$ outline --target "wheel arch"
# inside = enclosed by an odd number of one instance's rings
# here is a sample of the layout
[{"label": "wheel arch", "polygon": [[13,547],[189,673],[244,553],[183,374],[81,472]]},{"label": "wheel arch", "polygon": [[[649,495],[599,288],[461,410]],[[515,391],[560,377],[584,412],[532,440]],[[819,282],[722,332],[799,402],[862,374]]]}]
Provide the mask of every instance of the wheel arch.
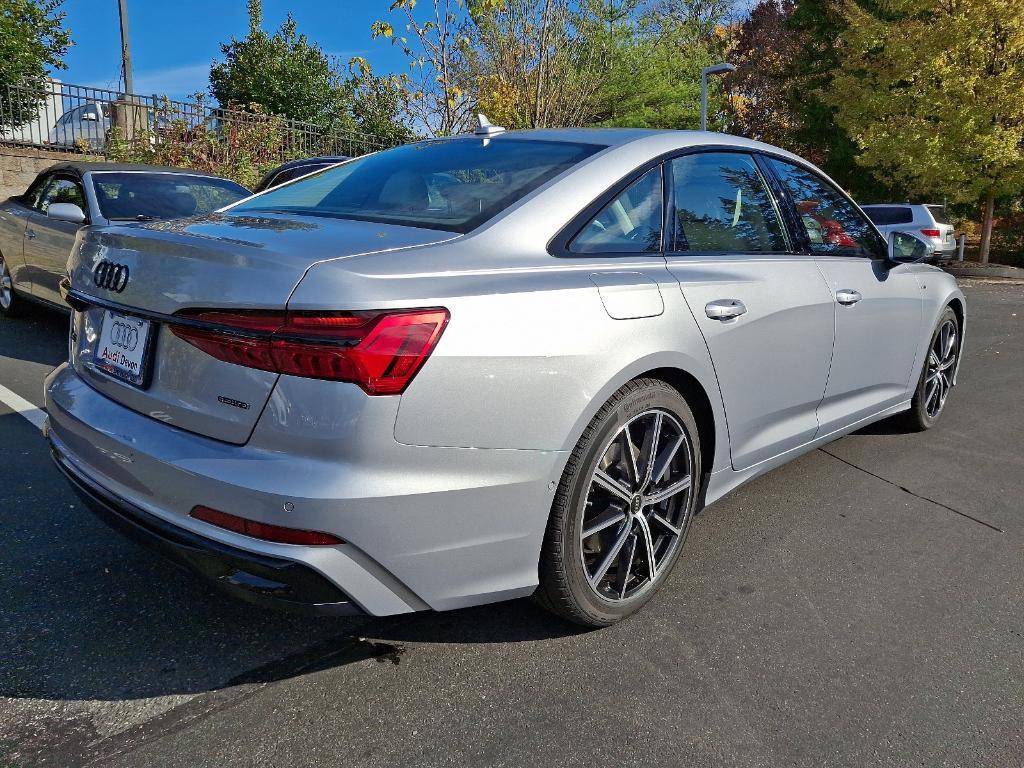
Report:
[{"label": "wheel arch", "polygon": [[670,367],[663,367],[647,371],[637,378],[653,378],[663,381],[676,390],[686,401],[693,413],[698,428],[701,459],[701,482],[698,509],[704,506],[704,496],[715,461],[715,452],[717,439],[715,413],[707,392],[698,379],[683,369]]},{"label": "wheel arch", "polygon": [[623,370],[594,395],[588,408],[578,419],[564,449],[571,451],[598,410],[623,386],[636,379],[651,378],[663,381],[682,395],[692,410],[698,426],[701,448],[701,497],[698,509],[702,506],[709,476],[717,469],[729,466],[729,443],[726,416],[717,380],[709,362],[705,369],[698,360],[683,355],[663,354],[642,358]]},{"label": "wheel arch", "polygon": [[963,349],[966,327],[966,310],[963,294],[959,292],[948,299],[946,305],[952,309],[957,319],[957,323],[959,328],[960,340],[957,352],[957,361],[954,370],[953,381],[953,385],[956,386],[960,366],[963,354]]}]

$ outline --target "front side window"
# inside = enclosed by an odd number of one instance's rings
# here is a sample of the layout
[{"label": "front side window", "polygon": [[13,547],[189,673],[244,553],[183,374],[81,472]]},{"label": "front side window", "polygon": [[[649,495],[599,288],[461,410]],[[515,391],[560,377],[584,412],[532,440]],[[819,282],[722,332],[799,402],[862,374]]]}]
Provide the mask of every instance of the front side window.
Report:
[{"label": "front side window", "polygon": [[250,194],[246,189],[229,180],[210,177],[171,173],[124,172],[93,172],[91,177],[99,209],[103,216],[110,220],[132,220],[139,221],[164,220],[206,214],[235,202]]},{"label": "front side window", "polygon": [[771,158],[769,162],[782,183],[790,193],[809,240],[812,253],[821,255],[854,256],[873,258],[885,258],[887,251],[886,243],[865,216],[836,189],[826,181],[810,171],[787,162]]},{"label": "front side window", "polygon": [[663,216],[663,191],[661,166],[657,166],[646,173],[620,194],[586,225],[570,244],[569,251],[576,253],[646,253],[661,251]]},{"label": "front side window", "polygon": [[[600,150],[602,146],[571,142],[530,140],[505,137],[484,140],[468,137],[418,143],[368,155],[282,187],[273,188],[233,208],[232,213],[277,212],[301,215],[322,216],[429,228],[464,233],[476,228],[541,185]],[[440,178],[452,183],[438,184]]]},{"label": "front side window", "polygon": [[79,183],[69,178],[61,177],[53,177],[46,187],[35,207],[45,213],[51,204],[58,203],[67,203],[76,205],[85,213],[86,208],[83,191]]},{"label": "front side window", "polygon": [[786,252],[787,244],[782,223],[771,194],[752,156],[738,153],[699,153],[672,159],[672,175],[674,206],[674,251],[679,251],[750,253]]}]

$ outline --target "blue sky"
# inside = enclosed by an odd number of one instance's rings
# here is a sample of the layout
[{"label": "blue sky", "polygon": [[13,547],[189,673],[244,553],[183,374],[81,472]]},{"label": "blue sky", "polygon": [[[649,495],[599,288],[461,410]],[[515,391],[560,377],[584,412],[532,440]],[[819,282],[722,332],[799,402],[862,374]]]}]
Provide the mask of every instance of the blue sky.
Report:
[{"label": "blue sky", "polygon": [[[210,61],[220,57],[219,43],[228,41],[232,35],[244,38],[248,27],[246,0],[128,0],[135,88],[141,94],[156,93],[178,99],[207,88]],[[365,56],[378,72],[396,71],[405,65],[399,52],[385,40],[371,40],[369,28],[373,20],[387,17],[390,0],[264,0],[264,27],[268,32],[277,29],[290,9],[298,22],[298,29],[330,55],[346,60],[355,55]],[[68,69],[54,74],[64,82],[117,89],[120,72],[120,46],[117,0],[65,0],[63,7],[75,44],[66,58]]]}]

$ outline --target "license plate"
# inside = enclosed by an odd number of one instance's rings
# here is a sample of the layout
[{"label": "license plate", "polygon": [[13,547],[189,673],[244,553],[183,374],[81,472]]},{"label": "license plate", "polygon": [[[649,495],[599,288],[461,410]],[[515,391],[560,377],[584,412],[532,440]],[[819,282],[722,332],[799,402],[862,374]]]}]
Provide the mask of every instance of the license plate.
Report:
[{"label": "license plate", "polygon": [[99,338],[94,355],[94,365],[109,374],[136,386],[144,386],[146,380],[151,324],[149,320],[128,316],[105,310]]}]

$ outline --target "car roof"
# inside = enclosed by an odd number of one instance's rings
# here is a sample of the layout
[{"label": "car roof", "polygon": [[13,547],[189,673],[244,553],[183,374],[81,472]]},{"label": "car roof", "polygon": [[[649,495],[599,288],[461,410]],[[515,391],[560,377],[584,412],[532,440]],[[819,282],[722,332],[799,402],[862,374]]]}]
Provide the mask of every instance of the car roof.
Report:
[{"label": "car roof", "polygon": [[223,178],[213,174],[197,170],[163,166],[131,163],[72,161],[73,162],[60,162],[48,168],[43,172],[64,171],[70,171],[80,175],[89,172],[97,171],[102,172],[115,172],[119,171],[173,173],[185,174],[219,179]]},{"label": "car roof", "polygon": [[862,206],[863,208],[882,207],[938,207],[942,208],[946,206],[941,203],[918,203],[902,202],[900,203],[884,203],[866,204]]},{"label": "car roof", "polygon": [[788,151],[747,138],[730,134],[708,131],[664,129],[596,127],[592,128],[561,128],[510,130],[489,136],[472,133],[461,134],[444,139],[425,139],[424,141],[475,139],[508,140],[512,139],[587,143],[610,147],[620,146],[647,139],[677,144],[680,148],[710,144],[718,145],[725,144],[753,149],[769,150],[788,155]]}]

